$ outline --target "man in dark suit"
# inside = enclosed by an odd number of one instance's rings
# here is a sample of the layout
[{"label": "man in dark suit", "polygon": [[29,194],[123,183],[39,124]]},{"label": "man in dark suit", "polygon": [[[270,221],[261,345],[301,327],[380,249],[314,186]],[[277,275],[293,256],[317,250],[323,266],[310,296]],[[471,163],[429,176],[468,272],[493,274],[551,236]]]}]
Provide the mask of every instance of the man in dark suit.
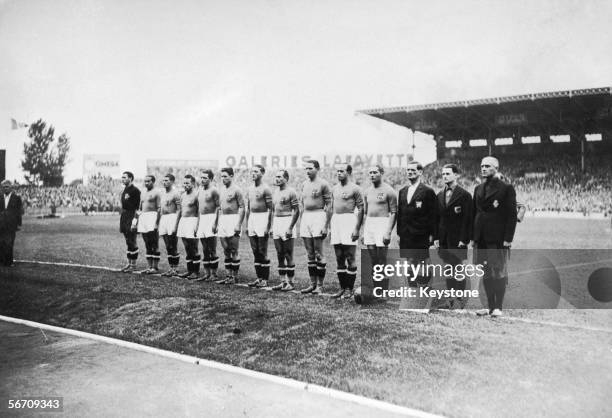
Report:
[{"label": "man in dark suit", "polygon": [[16,235],[16,232],[22,224],[22,216],[24,212],[21,198],[14,193],[11,181],[5,180],[0,183],[2,191],[2,196],[0,199],[0,265],[9,266],[14,266],[13,253],[13,248]]},{"label": "man in dark suit", "polygon": [[[437,197],[438,201],[437,222],[434,237],[434,245],[438,250],[440,257],[445,263],[455,266],[463,263],[467,258],[467,247],[471,239],[472,217],[472,196],[458,184],[459,170],[456,164],[446,164],[442,170],[442,177],[445,184],[444,190],[440,191]],[[465,290],[467,279],[457,280],[453,277],[447,277],[446,282],[447,289]],[[459,305],[463,309],[463,301],[458,298]],[[450,300],[450,307],[454,307],[454,300]]]},{"label": "man in dark suit", "polygon": [[[425,185],[421,182],[423,167],[419,162],[413,161],[407,166],[407,177],[410,183],[399,191],[398,202],[397,233],[399,237],[400,254],[412,264],[418,264],[422,261],[426,261],[429,257],[429,246],[431,245],[435,229],[437,206],[436,195],[432,188]],[[428,284],[430,279],[429,275],[423,275],[410,279],[409,286],[415,287],[419,284],[424,285]]]},{"label": "man in dark suit", "polygon": [[508,278],[507,269],[507,260],[514,235],[517,221],[517,209],[516,194],[513,186],[504,182],[496,176],[500,164],[497,159],[491,156],[483,158],[481,165],[481,172],[484,182],[476,187],[473,198],[475,213],[473,231],[474,251],[474,263],[484,265],[484,272],[483,283],[487,297],[488,308],[476,312],[480,315],[490,315],[496,317],[502,315],[502,305]]}]

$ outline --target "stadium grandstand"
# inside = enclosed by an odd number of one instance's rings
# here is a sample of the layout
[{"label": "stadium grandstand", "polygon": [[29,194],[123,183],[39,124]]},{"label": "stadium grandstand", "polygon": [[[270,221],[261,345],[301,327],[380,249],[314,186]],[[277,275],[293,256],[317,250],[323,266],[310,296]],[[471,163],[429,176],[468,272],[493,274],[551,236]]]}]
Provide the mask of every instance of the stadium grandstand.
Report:
[{"label": "stadium grandstand", "polygon": [[374,117],[432,136],[436,144],[437,161],[426,167],[426,180],[434,186],[440,187],[439,168],[446,163],[453,162],[462,167],[465,187],[471,188],[478,182],[479,160],[488,154],[500,158],[501,170],[509,181],[515,185],[519,199],[532,211],[580,212],[585,213],[595,212],[609,214],[612,207],[612,87],[597,88],[539,93],[432,104],[361,110],[356,112]]}]

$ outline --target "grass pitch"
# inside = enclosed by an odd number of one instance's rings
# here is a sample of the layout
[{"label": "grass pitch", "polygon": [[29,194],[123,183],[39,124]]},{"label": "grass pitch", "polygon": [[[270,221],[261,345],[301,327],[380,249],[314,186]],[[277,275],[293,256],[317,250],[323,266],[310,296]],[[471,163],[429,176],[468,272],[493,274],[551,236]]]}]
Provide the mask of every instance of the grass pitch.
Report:
[{"label": "grass pitch", "polygon": [[[596,331],[576,327],[554,326],[443,313],[424,315],[398,311],[393,305],[372,309],[360,309],[351,302],[291,294],[281,294],[231,286],[187,282],[175,278],[147,277],[83,268],[20,264],[12,269],[0,268],[0,313],[8,315],[115,337],[287,377],[298,379],[448,416],[505,416],[528,415],[553,416],[609,416],[612,412],[607,399],[612,382],[612,317],[609,310],[584,310],[512,311],[510,315],[565,324],[597,326],[609,331]],[[125,251],[115,217],[77,217],[63,220],[28,220],[17,238],[17,258],[120,267]],[[542,236],[540,221],[562,225],[547,230],[575,236],[573,242],[589,242],[596,248],[609,248],[610,236],[605,223],[591,225],[590,221],[557,221],[528,219],[517,231],[517,246],[529,242],[531,248],[543,248],[552,234]],[[301,244],[296,242],[297,282],[306,286],[305,254]],[[253,275],[249,243],[242,240],[243,282]],[[330,274],[328,291],[335,289],[336,279]],[[334,271],[333,253],[328,249],[328,262]],[[592,240],[586,235],[594,231],[601,233]]]}]

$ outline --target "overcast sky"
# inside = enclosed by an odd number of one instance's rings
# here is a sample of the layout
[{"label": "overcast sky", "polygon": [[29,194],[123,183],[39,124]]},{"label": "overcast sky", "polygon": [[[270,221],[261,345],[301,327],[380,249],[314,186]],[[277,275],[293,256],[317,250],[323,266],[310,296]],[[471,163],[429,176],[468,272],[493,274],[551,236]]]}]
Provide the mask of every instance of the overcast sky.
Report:
[{"label": "overcast sky", "polygon": [[[555,90],[611,86],[612,64],[612,1],[411,1],[357,0],[129,1],[0,0],[0,148],[7,148],[7,178],[21,178],[19,162],[27,130],[11,131],[10,118],[29,123],[41,117],[72,138],[73,148],[66,178],[80,177],[83,153],[121,153],[122,168],[144,174],[146,158],[221,158],[228,154],[360,152],[410,152],[411,136],[408,130],[353,113],[357,109],[417,104]],[[431,143],[418,139],[417,157],[427,161],[433,157]]]}]

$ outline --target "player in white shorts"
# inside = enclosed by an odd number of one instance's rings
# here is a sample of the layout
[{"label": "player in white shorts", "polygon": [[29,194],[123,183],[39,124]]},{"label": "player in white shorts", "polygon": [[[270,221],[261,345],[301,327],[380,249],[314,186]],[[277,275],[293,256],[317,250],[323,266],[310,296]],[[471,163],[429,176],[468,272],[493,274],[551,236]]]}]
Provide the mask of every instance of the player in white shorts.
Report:
[{"label": "player in white shorts", "polygon": [[[158,231],[159,231],[160,236],[167,235],[172,235],[176,236],[177,220],[177,213],[169,213],[167,214],[162,214],[160,220],[159,227]],[[180,201],[180,194],[177,193],[179,203]]]},{"label": "player in white shorts", "polygon": [[159,226],[159,234],[163,239],[166,249],[169,268],[166,272],[162,273],[162,276],[172,277],[178,274],[179,257],[177,245],[178,243],[178,238],[176,234],[178,221],[177,214],[181,209],[181,195],[174,187],[175,178],[173,174],[168,174],[163,178],[163,183],[165,191],[161,193],[161,216]]},{"label": "player in white shorts", "polygon": [[240,265],[239,252],[239,243],[242,225],[245,214],[245,207],[243,195],[239,188],[233,185],[234,173],[233,168],[229,167],[221,168],[221,177],[223,185],[220,189],[220,212],[218,234],[220,241],[224,251],[225,259],[224,261],[226,273],[226,277],[215,282],[219,284],[231,284],[235,283]]},{"label": "player in white shorts", "polygon": [[265,168],[261,165],[254,165],[251,171],[251,176],[254,184],[249,187],[247,191],[246,215],[247,219],[247,229],[250,243],[254,257],[254,265],[257,279],[247,284],[251,287],[267,287],[268,283],[270,268],[270,261],[267,256],[268,240],[271,228],[273,212],[272,194],[271,190],[267,184],[263,183],[262,178],[265,173]]},{"label": "player in white shorts", "polygon": [[200,256],[198,253],[198,247],[197,230],[199,221],[198,194],[195,188],[195,178],[189,174],[184,177],[183,187],[185,191],[181,197],[181,210],[178,215],[178,221],[177,236],[181,238],[185,247],[186,255],[187,272],[178,276],[190,280],[195,280],[199,278],[200,262]]},{"label": "player in white shorts", "polygon": [[278,187],[273,196],[274,213],[272,233],[278,259],[278,270],[281,283],[271,288],[275,290],[290,291],[294,289],[295,264],[293,260],[294,238],[296,234],[296,230],[295,226],[299,217],[300,212],[298,199],[296,191],[293,188],[286,186],[290,176],[286,170],[278,170],[275,176],[275,183]]},{"label": "player in white shorts", "polygon": [[[391,232],[396,223],[397,213],[397,196],[394,189],[388,184],[382,181],[382,177],[384,170],[380,164],[369,168],[369,175],[372,185],[364,192],[364,208],[366,216],[363,237],[364,243],[367,247],[373,267],[380,264],[382,265],[386,264],[388,246],[391,240]],[[384,290],[388,289],[388,279],[385,279],[379,283],[375,283],[376,286],[380,285]]]},{"label": "player in white shorts", "polygon": [[318,294],[322,293],[322,288],[326,270],[326,263],[323,248],[323,240],[327,235],[332,211],[330,186],[326,181],[317,177],[320,167],[319,162],[315,160],[308,160],[305,165],[305,169],[308,179],[304,182],[302,196],[304,210],[302,214],[300,226],[300,235],[302,236],[308,257],[308,268],[310,279],[310,286],[301,290],[302,294],[311,293]]},{"label": "player in white shorts", "polygon": [[141,274],[154,274],[159,273],[158,265],[160,257],[159,246],[159,237],[158,230],[160,214],[161,200],[161,196],[159,191],[154,189],[155,177],[151,175],[147,175],[144,182],[145,186],[145,191],[141,194],[140,211],[137,217],[133,221],[137,226],[137,232],[142,234],[146,249],[146,257],[148,268],[142,271]]},{"label": "player in white shorts", "polygon": [[352,173],[352,166],[348,164],[342,164],[337,169],[336,174],[339,181],[332,189],[333,200],[333,215],[331,221],[331,243],[334,247],[337,264],[337,274],[340,286],[340,290],[331,297],[339,298],[346,293],[345,298],[352,298],[357,271],[355,259],[357,243],[364,214],[364,207],[361,189],[353,182],[349,180]]},{"label": "player in white shorts", "polygon": [[214,173],[209,168],[201,171],[201,186],[198,192],[199,222],[196,236],[200,239],[202,246],[202,250],[203,264],[205,275],[197,280],[210,280],[214,281],[218,280],[217,274],[218,262],[219,260],[216,253],[218,222],[219,218],[220,200],[219,192],[211,183],[214,177]]}]

